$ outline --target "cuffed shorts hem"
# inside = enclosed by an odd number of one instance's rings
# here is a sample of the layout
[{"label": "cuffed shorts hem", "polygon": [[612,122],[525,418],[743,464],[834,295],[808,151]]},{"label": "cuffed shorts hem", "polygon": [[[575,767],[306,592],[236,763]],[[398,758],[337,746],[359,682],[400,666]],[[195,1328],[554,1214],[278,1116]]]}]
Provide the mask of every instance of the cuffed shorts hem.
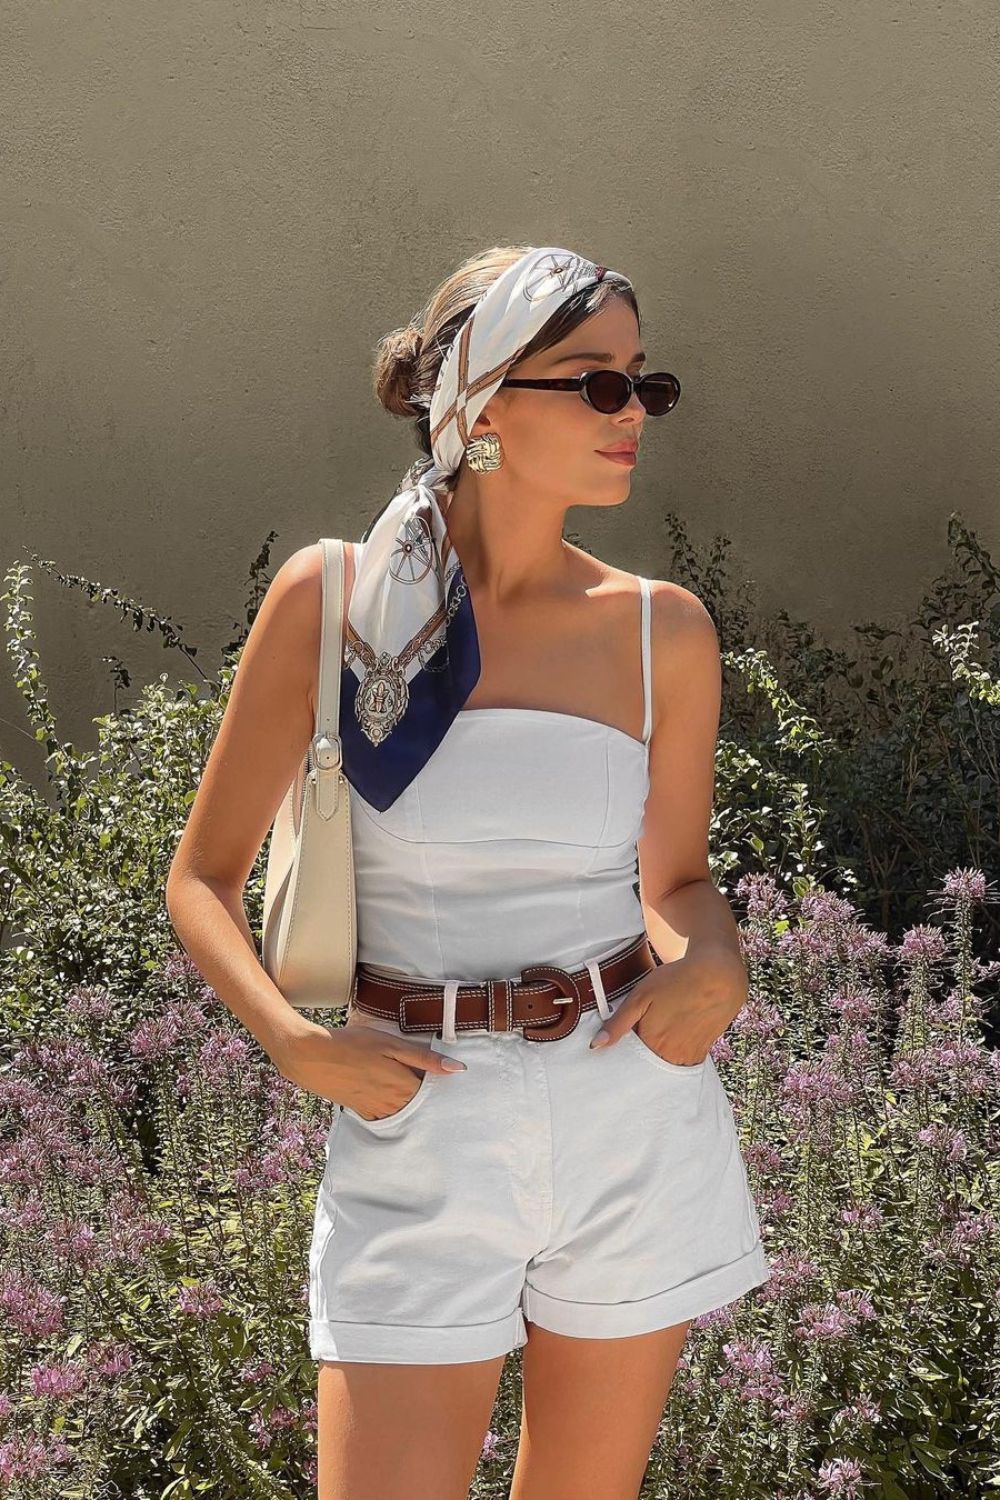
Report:
[{"label": "cuffed shorts hem", "polygon": [[447,1364],[478,1361],[509,1353],[527,1342],[527,1331],[521,1306],[506,1316],[493,1322],[456,1326],[421,1326],[393,1324],[377,1324],[309,1319],[310,1356],[315,1360],[416,1364]]},{"label": "cuffed shorts hem", "polygon": [[727,1305],[745,1292],[769,1279],[772,1270],[759,1240],[749,1253],[730,1263],[655,1295],[634,1301],[611,1303],[584,1303],[565,1300],[540,1291],[529,1283],[525,1287],[523,1305],[525,1318],[549,1331],[576,1337],[611,1338],[649,1332],[680,1323]]}]

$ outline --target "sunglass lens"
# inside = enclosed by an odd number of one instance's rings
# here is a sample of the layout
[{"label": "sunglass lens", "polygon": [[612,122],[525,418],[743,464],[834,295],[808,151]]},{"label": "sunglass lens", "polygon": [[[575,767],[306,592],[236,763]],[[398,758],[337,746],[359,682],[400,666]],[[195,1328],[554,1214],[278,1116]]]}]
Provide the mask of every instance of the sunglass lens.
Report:
[{"label": "sunglass lens", "polygon": [[620,371],[607,370],[592,372],[588,382],[587,391],[591,404],[599,411],[610,414],[619,411],[628,400],[628,386],[625,378]]},{"label": "sunglass lens", "polygon": [[[587,391],[591,404],[599,411],[610,414],[622,410],[628,399],[628,384],[625,376],[619,370],[593,371],[588,378]],[[676,377],[666,372],[657,372],[644,375],[638,384],[637,389],[640,399],[649,415],[664,415],[675,406],[679,398],[680,386]]]},{"label": "sunglass lens", "polygon": [[677,403],[680,393],[679,381],[671,373],[656,373],[644,375],[639,390],[640,400],[650,415],[661,415],[671,410]]}]

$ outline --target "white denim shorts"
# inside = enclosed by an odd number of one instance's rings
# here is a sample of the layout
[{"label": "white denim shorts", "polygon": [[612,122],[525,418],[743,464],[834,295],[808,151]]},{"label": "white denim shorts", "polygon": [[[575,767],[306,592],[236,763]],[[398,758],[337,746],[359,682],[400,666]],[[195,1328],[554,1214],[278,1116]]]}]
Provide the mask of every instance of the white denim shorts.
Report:
[{"label": "white denim shorts", "polygon": [[[573,1033],[548,1044],[529,1041],[519,1031],[464,1030],[449,1042],[432,1032],[410,1034],[411,1040],[466,1062],[467,1072],[422,1074],[415,1095],[393,1115],[368,1121],[347,1105],[335,1105],[316,1204],[309,1260],[309,1350],[314,1360],[444,1364],[489,1359],[527,1342],[526,1321],[572,1337],[611,1338],[654,1331],[724,1306],[771,1276],[730,1103],[712,1057],[691,1067],[665,1061],[630,1030],[609,1048],[589,1049],[603,1019],[597,1009],[583,1013]],[[353,1009],[349,1021],[404,1036],[397,1024]],[[627,992],[607,1004],[611,1014],[627,999]]]}]

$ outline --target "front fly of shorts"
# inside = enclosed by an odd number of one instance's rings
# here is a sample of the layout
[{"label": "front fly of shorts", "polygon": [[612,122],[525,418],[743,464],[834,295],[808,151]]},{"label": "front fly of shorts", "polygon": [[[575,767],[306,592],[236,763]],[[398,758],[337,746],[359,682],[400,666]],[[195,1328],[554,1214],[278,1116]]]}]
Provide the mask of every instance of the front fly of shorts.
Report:
[{"label": "front fly of shorts", "polygon": [[[527,1041],[519,1031],[466,1030],[449,1042],[432,1032],[410,1033],[409,1040],[464,1061],[467,1072],[422,1074],[415,1095],[391,1116],[368,1121],[347,1105],[336,1105],[315,1210],[309,1261],[309,1348],[313,1360],[445,1364],[490,1359],[526,1343],[526,1321],[573,1338],[614,1338],[662,1329],[726,1305],[771,1276],[730,1102],[711,1056],[691,1067],[665,1061],[629,1029],[609,1048],[589,1049],[603,1021],[597,1009],[583,1013],[573,1033],[550,1043]],[[352,1010],[351,1021],[403,1036],[397,1024]],[[627,992],[608,1004],[613,1014]]]}]

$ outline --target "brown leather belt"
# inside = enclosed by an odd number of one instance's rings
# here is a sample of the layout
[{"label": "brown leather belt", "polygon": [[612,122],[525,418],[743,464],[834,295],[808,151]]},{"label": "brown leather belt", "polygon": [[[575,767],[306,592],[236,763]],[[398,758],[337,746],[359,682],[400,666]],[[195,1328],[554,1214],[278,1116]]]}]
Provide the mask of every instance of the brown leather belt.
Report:
[{"label": "brown leather belt", "polygon": [[[524,968],[517,979],[492,979],[460,984],[456,996],[455,1031],[478,1029],[505,1032],[521,1026],[525,1039],[537,1042],[555,1041],[573,1033],[583,1012],[596,1008],[597,1000],[587,967],[570,972],[557,966],[542,963]],[[436,1032],[440,1038],[443,1022],[444,984],[424,984],[403,978],[395,979],[358,965],[351,1004],[368,1014],[395,1022],[403,1032]],[[607,1001],[612,1001],[646,972],[661,963],[643,932],[598,966]]]}]

